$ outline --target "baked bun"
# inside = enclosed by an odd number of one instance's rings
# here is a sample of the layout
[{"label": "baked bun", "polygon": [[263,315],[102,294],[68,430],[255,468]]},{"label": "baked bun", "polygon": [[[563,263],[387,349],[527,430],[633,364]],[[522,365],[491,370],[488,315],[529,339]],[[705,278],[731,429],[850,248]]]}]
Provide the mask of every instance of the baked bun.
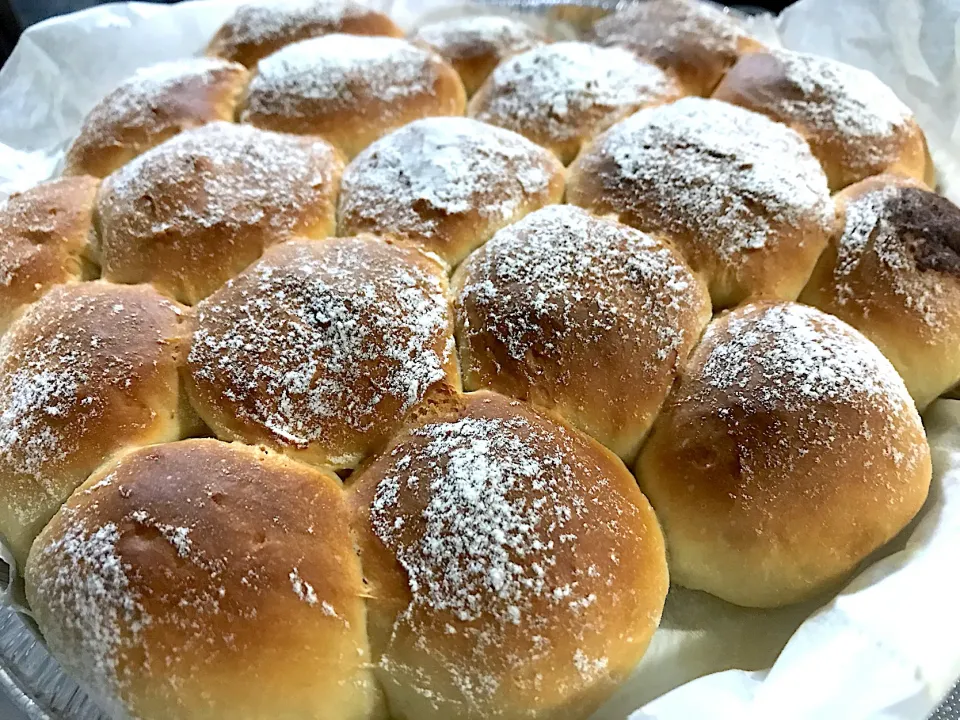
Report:
[{"label": "baked bun", "polygon": [[931,192],[916,181],[893,176],[877,176],[848,187],[835,198],[843,221],[818,263],[800,299],[846,321],[869,337],[895,366],[920,409],[960,381],[960,209],[944,197]]},{"label": "baked bun", "polygon": [[462,264],[453,278],[460,363],[466,390],[488,388],[553,411],[630,462],[712,313],[707,290],[674,249],[636,230],[565,204],[540,209],[501,231]]},{"label": "baked bun", "polygon": [[361,35],[403,37],[403,32],[389,17],[358,2],[350,0],[259,0],[239,6],[218,30],[206,49],[206,54],[238,62],[250,68],[255,67],[258,61],[286,45],[306,39],[334,33]]},{"label": "baked bun", "polygon": [[517,134],[466,118],[426,118],[409,124],[378,141],[357,156],[344,172],[338,212],[338,234],[349,235],[365,232],[393,236],[414,242],[453,266],[497,231],[533,210],[563,199],[563,167],[550,153]]},{"label": "baked bun", "polygon": [[461,407],[406,429],[358,476],[349,489],[365,576],[370,584],[369,627],[375,667],[396,720],[480,720],[490,718],[585,719],[635,667],[658,624],[668,585],[663,539],[654,514],[628,471],[617,458],[586,436],[534,413],[528,406],[487,392],[465,396]]},{"label": "baked bun", "polygon": [[613,214],[622,222],[649,233],[662,234],[676,245],[694,270],[706,277],[714,307],[721,308],[760,298],[795,299],[806,282],[834,224],[834,209],[823,172],[800,135],[761,115],[715,100],[685,98],[673,104],[641,111],[614,126],[585,150],[571,167],[568,177],[567,200],[599,214]]},{"label": "baked bun", "polygon": [[683,94],[676,82],[657,67],[621,48],[602,48],[582,42],[558,42],[525,52],[501,63],[470,102],[469,113],[471,117],[514,131],[551,150],[566,164],[572,161],[583,144],[601,131],[640,108],[672,101]]},{"label": "baked bun", "polygon": [[186,340],[181,309],[148,286],[116,286],[101,281],[57,286],[28,309],[0,340],[0,532],[21,568],[34,537],[72,492],[104,459],[129,446],[177,439],[196,429],[196,418],[179,396],[178,366]]},{"label": "baked bun", "polygon": [[83,682],[110,716],[149,720],[317,718],[327,720],[368,720],[386,717],[369,663],[361,569],[350,538],[347,508],[339,481],[331,472],[311,469],[260,449],[202,439],[137,449],[98,470],[44,529],[33,548],[26,572],[27,597],[49,648],[73,677]]},{"label": "baked bun", "polygon": [[351,158],[376,139],[415,119],[438,115],[463,115],[466,103],[463,86],[455,70],[438,55],[401,39],[333,34],[292,44],[261,60],[249,87],[240,119],[269,130],[321,136]]},{"label": "baked bun", "polygon": [[744,606],[772,607],[807,599],[835,586],[875,550],[895,536],[918,512],[926,497],[931,477],[930,452],[919,417],[900,376],[874,345],[843,321],[809,307],[790,303],[762,303],[736,309],[710,324],[689,362],[681,382],[667,402],[638,458],[637,478],[664,526],[674,582]]},{"label": "baked bun", "polygon": [[598,20],[586,37],[599,45],[624,47],[657,64],[678,78],[688,93],[708,96],[741,54],[761,50],[764,46],[749,34],[738,18],[727,9],[702,0],[647,0],[643,2],[628,4],[625,9]]},{"label": "baked bun", "polygon": [[548,41],[542,34],[523,22],[507,17],[490,15],[451,18],[423,25],[410,38],[415,44],[432,49],[447,60],[459,74],[468,95],[474,94],[497,65],[508,57],[543,45]]},{"label": "baked bun", "polygon": [[257,263],[198,306],[198,320],[188,358],[188,391],[201,416],[221,438],[267,444],[308,461],[349,469],[385,442],[407,416],[425,411],[434,400],[459,390],[453,339],[453,326],[444,267],[418,249],[389,243],[370,235],[322,241],[293,241],[274,247]]},{"label": "baked bun", "polygon": [[852,183],[882,172],[895,172],[933,183],[933,165],[928,153],[925,138],[910,109],[882,82],[872,73],[832,59],[783,50],[770,51],[743,56],[717,87],[714,97],[764,114],[793,128],[808,140],[814,154],[823,165],[832,190],[836,191]]},{"label": "baked bun", "polygon": [[87,174],[102,178],[142,153],[181,132],[216,120],[233,121],[238,99],[247,82],[248,73],[242,65],[215,58],[191,58],[157,64],[141,69],[98,102],[86,117],[79,134],[66,153],[64,175]]},{"label": "baked bun", "polygon": [[53,285],[87,279],[97,273],[90,256],[93,227],[93,207],[99,181],[93,177],[79,176],[51,181],[9,196],[0,206],[0,334],[6,329],[24,306],[36,300]]},{"label": "baked bun", "polygon": [[180,134],[133,160],[103,181],[97,203],[100,225],[99,258],[105,279],[123,283],[150,282],[163,292],[191,305],[204,297],[259,257],[265,247],[298,235],[321,239],[333,233],[335,226],[335,205],[343,163],[337,152],[321,139],[296,137],[218,121]]}]

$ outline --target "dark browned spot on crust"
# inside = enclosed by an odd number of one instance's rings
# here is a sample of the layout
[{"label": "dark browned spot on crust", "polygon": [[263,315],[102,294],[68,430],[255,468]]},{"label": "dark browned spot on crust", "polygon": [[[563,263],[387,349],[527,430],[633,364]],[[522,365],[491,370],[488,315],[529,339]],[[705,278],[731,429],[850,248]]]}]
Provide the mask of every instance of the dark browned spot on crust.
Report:
[{"label": "dark browned spot on crust", "polygon": [[935,193],[917,188],[905,188],[896,195],[890,210],[890,223],[899,230],[900,236],[916,262],[918,269],[945,273],[960,278],[960,209],[947,199]]}]

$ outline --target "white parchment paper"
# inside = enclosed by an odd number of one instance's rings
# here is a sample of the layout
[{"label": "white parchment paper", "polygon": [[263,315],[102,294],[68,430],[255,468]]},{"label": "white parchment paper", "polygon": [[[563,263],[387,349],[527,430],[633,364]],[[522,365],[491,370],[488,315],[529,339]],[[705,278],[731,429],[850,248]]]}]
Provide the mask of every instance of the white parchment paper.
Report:
[{"label": "white parchment paper", "polygon": [[[834,598],[774,611],[741,609],[701,593],[674,588],[669,595],[663,621],[644,660],[627,683],[596,715],[594,720],[727,720],[837,720],[925,718],[960,673],[960,400],[935,403],[924,417],[934,457],[934,481],[929,500],[917,521]],[[43,23],[27,31],[0,75],[0,197],[56,174],[64,149],[93,103],[138,68],[162,60],[197,54],[236,2],[232,0],[198,0],[173,6],[133,3],[104,6]],[[838,58],[875,71],[913,108],[930,141],[943,193],[960,203],[960,2],[956,0],[800,0],[779,18],[778,31],[785,46]],[[444,13],[448,0],[371,0],[409,27],[425,14]],[[0,594],[0,602],[16,602],[16,597]]]}]

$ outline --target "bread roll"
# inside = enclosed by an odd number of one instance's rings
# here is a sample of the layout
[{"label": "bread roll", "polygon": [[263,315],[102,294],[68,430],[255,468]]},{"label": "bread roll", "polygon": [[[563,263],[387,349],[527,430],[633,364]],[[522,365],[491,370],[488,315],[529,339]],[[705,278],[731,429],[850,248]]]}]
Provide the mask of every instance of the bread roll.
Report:
[{"label": "bread roll", "polygon": [[240,119],[269,130],[321,136],[351,158],[376,139],[415,119],[439,115],[463,115],[466,102],[463,86],[455,70],[436,54],[400,39],[333,34],[292,44],[261,60],[250,84]]},{"label": "bread roll", "polygon": [[671,101],[683,94],[676,82],[657,67],[620,48],[601,48],[582,42],[559,42],[525,52],[501,63],[470,102],[469,115],[475,118],[516,132],[554,152],[565,165],[571,162],[581,147],[595,135],[638,109]]},{"label": "bread roll", "polygon": [[344,172],[338,214],[338,234],[349,235],[365,232],[388,235],[412,241],[453,266],[501,228],[542,206],[561,201],[563,194],[563,167],[550,153],[514,133],[465,118],[450,117],[418,120],[379,140],[357,156]]},{"label": "bread roll", "polygon": [[97,202],[101,231],[99,258],[105,279],[125,283],[148,282],[184,303],[192,304],[205,297],[260,256],[264,248],[297,235],[320,239],[334,233],[335,205],[343,163],[337,152],[323,140],[285,135],[227,123],[217,122],[182,133],[134,160],[104,180]]},{"label": "bread roll", "polygon": [[142,153],[181,132],[217,120],[232,121],[238,99],[248,80],[248,72],[239,64],[213,58],[191,58],[161,63],[141,69],[98,102],[86,117],[79,134],[66,153],[64,175],[87,174],[102,178]]},{"label": "bread roll", "polygon": [[640,232],[568,205],[549,206],[500,231],[462,264],[453,278],[460,363],[466,389],[488,388],[551,409],[631,463],[677,375],[712,314],[707,290],[674,249]]},{"label": "bread roll", "polygon": [[931,477],[930,453],[921,422],[901,378],[873,344],[841,320],[797,303],[761,303],[736,309],[710,324],[689,362],[681,382],[667,402],[638,458],[637,477],[664,527],[674,582],[744,606],[773,607],[811,598],[844,580],[860,562],[898,533],[924,505]]},{"label": "bread roll", "polygon": [[110,716],[148,720],[229,718],[233,720],[368,720],[386,717],[369,665],[361,568],[350,539],[347,510],[339,480],[330,472],[311,469],[260,449],[202,439],[136,449],[97,471],[45,528],[32,550],[26,573],[27,597],[50,650],[74,678],[82,681]]},{"label": "bread roll", "polygon": [[93,207],[99,181],[91,177],[79,176],[51,181],[19,193],[13,193],[0,206],[0,334],[6,329],[24,306],[36,300],[53,285],[85,279],[95,275],[97,270],[90,257],[93,228]]},{"label": "bread roll", "polygon": [[188,390],[200,414],[219,437],[267,444],[309,462],[349,468],[383,444],[407,416],[427,411],[432,401],[459,390],[446,278],[442,265],[415,248],[391,244],[371,235],[322,241],[293,241],[270,249],[263,259],[198,306],[198,320],[188,358]]},{"label": "bread roll", "polygon": [[894,364],[920,409],[960,381],[960,209],[945,198],[929,191],[916,181],[893,176],[879,176],[851,185],[836,197],[843,220],[799,299],[845,320],[869,337]]},{"label": "bread roll", "polygon": [[365,576],[370,583],[369,626],[376,671],[396,720],[584,719],[613,691],[639,661],[660,619],[668,583],[662,536],[656,518],[629,472],[616,457],[587,437],[532,412],[528,406],[488,393],[475,393],[441,417],[407,428],[353,482],[349,489]]},{"label": "bread roll", "polygon": [[795,132],[758,114],[715,100],[686,98],[670,105],[644,110],[612,127],[581,154],[569,170],[567,200],[599,214],[613,213],[622,222],[649,233],[662,234],[677,246],[695,271],[706,277],[714,307],[723,308],[760,298],[795,299],[808,278],[836,220],[825,177],[805,142]]},{"label": "bread roll", "polygon": [[403,37],[403,32],[388,16],[352,0],[258,0],[238,7],[218,30],[207,47],[206,54],[238,62],[250,68],[254,68],[259,60],[287,45],[301,40],[333,33],[361,35]]},{"label": "bread roll", "polygon": [[896,172],[933,183],[933,166],[928,153],[925,139],[909,108],[882,82],[872,73],[832,59],[783,50],[772,50],[742,57],[717,88],[713,97],[760,112],[793,128],[808,140],[814,154],[824,166],[832,191],[836,191],[854,182],[882,172]]},{"label": "bread roll", "polygon": [[647,0],[640,3],[627,4],[624,9],[598,20],[587,37],[599,45],[624,47],[657,64],[678,78],[689,93],[707,96],[741,54],[763,49],[763,45],[749,34],[737,17],[724,7],[699,0]]},{"label": "bread roll", "polygon": [[547,40],[543,35],[525,23],[508,17],[482,15],[451,18],[423,25],[411,37],[411,41],[418,45],[432,49],[447,60],[460,75],[468,96],[474,94],[497,65],[508,57],[543,45]]},{"label": "bread roll", "polygon": [[176,439],[196,429],[196,418],[179,396],[178,366],[186,339],[182,309],[147,286],[118,286],[100,282],[57,286],[26,311],[0,340],[0,531],[21,568],[34,537],[78,485],[104,460],[126,447]]}]

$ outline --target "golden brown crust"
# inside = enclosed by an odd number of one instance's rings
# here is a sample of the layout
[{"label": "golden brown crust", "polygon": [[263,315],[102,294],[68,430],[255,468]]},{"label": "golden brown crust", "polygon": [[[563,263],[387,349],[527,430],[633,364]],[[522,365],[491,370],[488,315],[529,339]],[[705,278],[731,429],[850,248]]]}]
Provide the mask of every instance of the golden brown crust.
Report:
[{"label": "golden brown crust", "polygon": [[488,240],[494,232],[542,206],[559,202],[563,196],[564,175],[561,163],[547,151],[517,134],[466,118],[435,118],[417,120],[372,144],[352,161],[344,172],[338,215],[338,235],[351,235],[365,232],[393,236],[415,243],[454,266],[471,251]]},{"label": "golden brown crust", "polygon": [[207,47],[206,54],[232,60],[251,68],[261,59],[294,42],[333,33],[341,33],[353,35],[403,37],[403,31],[387,16],[351,0],[295,0],[286,3],[266,2],[261,0],[239,6],[218,30]]},{"label": "golden brown crust", "polygon": [[623,223],[674,242],[689,264],[706,279],[715,309],[766,298],[795,300],[809,276],[836,220],[824,173],[800,135],[760,115],[716,100],[686,98],[669,105],[643,110],[613,126],[580,154],[568,173],[567,200],[600,215],[612,214]]},{"label": "golden brown crust", "polygon": [[368,720],[381,716],[379,697],[369,667],[361,569],[350,540],[348,514],[340,484],[334,474],[305,467],[260,449],[203,439],[140,448],[99,469],[71,498],[38,538],[27,566],[27,597],[52,653],[118,717],[161,718],[317,718],[325,720]]},{"label": "golden brown crust", "polygon": [[101,462],[122,449],[136,445],[177,439],[195,428],[196,418],[180,404],[178,369],[186,343],[182,309],[147,286],[120,286],[99,282],[57,286],[25,312],[0,341],[0,530],[20,563],[25,560],[31,541],[67,497]]},{"label": "golden brown crust", "polygon": [[422,117],[464,114],[466,102],[464,88],[455,70],[438,55],[400,39],[332,34],[295,43],[260,61],[256,74],[250,83],[240,116],[241,120],[269,130],[321,136],[351,158],[372,142],[395,129]]},{"label": "golden brown crust", "polygon": [[712,314],[706,287],[672,247],[621,224],[596,218],[573,206],[559,205],[541,209],[499,232],[461,265],[453,279],[461,367],[466,389],[488,388],[555,412],[631,463],[676,377]]},{"label": "golden brown crust", "polygon": [[442,718],[585,718],[636,665],[659,621],[668,584],[662,537],[655,517],[628,470],[609,451],[580,433],[540,416],[521,403],[484,391],[465,396],[462,405],[431,421],[411,426],[359,474],[349,489],[366,576],[371,584],[370,618],[371,646],[394,715],[404,720]]},{"label": "golden brown crust", "polygon": [[671,559],[671,575],[677,583],[747,606],[772,607],[807,599],[834,587],[866,557],[897,534],[919,510],[925,500],[931,476],[930,453],[920,420],[900,377],[876,347],[850,326],[813,308],[791,303],[763,303],[739,307],[710,324],[689,362],[682,381],[665,406],[638,458],[637,477],[663,524]]},{"label": "golden brown crust", "polygon": [[548,42],[546,37],[525,23],[512,18],[492,15],[480,15],[446,19],[421,26],[410,36],[411,42],[435,51],[451,64],[460,76],[468,96],[473,95],[498,64],[510,56],[538,47]]},{"label": "golden brown crust", "polygon": [[258,258],[266,247],[296,236],[322,238],[334,232],[335,209],[343,163],[338,153],[323,140],[269,132],[244,125],[216,122],[178,135],[139,157],[104,180],[96,203],[101,231],[99,257],[105,279],[118,282],[150,282],[163,292],[189,305],[199,301]]},{"label": "golden brown crust", "polygon": [[763,44],[749,36],[739,20],[727,10],[699,0],[648,0],[641,3],[630,3],[625,9],[598,20],[588,34],[590,40],[600,45],[624,47],[651,61],[676,76],[690,94],[708,96],[742,54],[763,50]]},{"label": "golden brown crust", "polygon": [[81,176],[46,182],[20,193],[14,193],[0,207],[0,333],[4,332],[23,307],[36,300],[54,285],[88,278],[97,272],[90,256],[93,227],[93,207],[99,181],[93,177]]},{"label": "golden brown crust", "polygon": [[872,73],[827,58],[781,50],[771,50],[743,56],[720,83],[712,97],[762,113],[793,128],[805,138],[826,172],[831,190],[836,191],[867,177],[885,172],[900,173],[929,183],[932,167],[923,133],[908,107]]},{"label": "golden brown crust", "polygon": [[841,222],[799,299],[846,320],[877,344],[898,370],[920,409],[960,381],[960,255],[960,210],[945,198],[928,191],[919,181],[885,174],[852,185],[836,196]]},{"label": "golden brown crust", "polygon": [[511,58],[500,64],[470,102],[469,116],[514,131],[553,151],[565,165],[570,163],[584,144],[611,125],[643,107],[649,107],[674,100],[684,94],[679,85],[659,68],[619,47],[603,48],[580,42],[558,42],[531,50]]},{"label": "golden brown crust", "polygon": [[308,462],[351,468],[377,448],[410,416],[429,411],[431,404],[460,390],[453,339],[453,322],[444,267],[418,249],[389,243],[370,235],[321,241],[293,241],[274,247],[257,263],[197,307],[198,318],[188,359],[188,391],[199,413],[220,437],[267,444]]},{"label": "golden brown crust", "polygon": [[138,155],[183,131],[217,120],[233,121],[238,100],[248,79],[248,73],[242,65],[213,58],[190,58],[154,65],[141,69],[98,102],[86,117],[79,134],[66,153],[64,175],[88,174],[102,179]]}]

